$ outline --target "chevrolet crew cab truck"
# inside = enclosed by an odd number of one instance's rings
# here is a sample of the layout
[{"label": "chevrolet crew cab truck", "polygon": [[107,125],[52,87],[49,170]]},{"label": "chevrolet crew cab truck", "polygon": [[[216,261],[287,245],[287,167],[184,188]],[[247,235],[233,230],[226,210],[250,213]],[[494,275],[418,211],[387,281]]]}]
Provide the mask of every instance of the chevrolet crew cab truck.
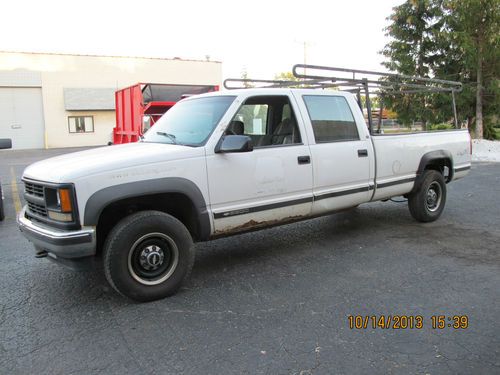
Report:
[{"label": "chevrolet crew cab truck", "polygon": [[339,91],[296,88],[252,88],[215,92],[186,98],[174,106],[136,143],[110,146],[59,156],[32,164],[24,171],[25,197],[27,203],[18,216],[19,229],[34,244],[38,257],[46,256],[66,264],[78,264],[90,258],[102,259],[105,276],[112,287],[121,294],[139,301],[155,300],[175,293],[191,271],[195,257],[193,243],[332,213],[370,202],[384,200],[397,196],[407,196],[410,214],[419,222],[432,222],[440,216],[445,206],[447,184],[465,176],[471,167],[470,140],[467,130],[391,135],[371,135],[354,94]]}]

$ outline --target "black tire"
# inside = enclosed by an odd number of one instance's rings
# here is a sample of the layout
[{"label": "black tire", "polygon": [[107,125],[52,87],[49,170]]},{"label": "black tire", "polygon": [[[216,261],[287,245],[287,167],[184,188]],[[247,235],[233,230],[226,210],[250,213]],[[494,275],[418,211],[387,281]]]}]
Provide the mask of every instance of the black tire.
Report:
[{"label": "black tire", "polygon": [[3,202],[3,198],[1,184],[0,186],[0,221],[3,221],[5,219],[5,215]]},{"label": "black tire", "polygon": [[443,176],[440,172],[433,170],[425,170],[421,183],[417,190],[408,197],[408,204],[410,212],[414,219],[421,222],[431,222],[437,220],[440,216],[445,206],[446,198],[446,184]]},{"label": "black tire", "polygon": [[174,294],[180,287],[191,271],[194,261],[194,248],[191,236],[186,227],[178,220],[172,216],[158,211],[142,211],[131,215],[123,219],[111,230],[104,244],[103,261],[105,276],[111,286],[119,293],[134,300],[142,302],[157,300]]}]

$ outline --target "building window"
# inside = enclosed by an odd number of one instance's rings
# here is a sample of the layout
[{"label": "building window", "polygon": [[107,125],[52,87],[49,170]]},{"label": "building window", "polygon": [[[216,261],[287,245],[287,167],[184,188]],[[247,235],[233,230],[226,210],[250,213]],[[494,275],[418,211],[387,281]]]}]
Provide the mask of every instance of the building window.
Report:
[{"label": "building window", "polygon": [[69,116],[68,119],[69,132],[72,133],[83,133],[94,132],[94,127],[93,116]]}]

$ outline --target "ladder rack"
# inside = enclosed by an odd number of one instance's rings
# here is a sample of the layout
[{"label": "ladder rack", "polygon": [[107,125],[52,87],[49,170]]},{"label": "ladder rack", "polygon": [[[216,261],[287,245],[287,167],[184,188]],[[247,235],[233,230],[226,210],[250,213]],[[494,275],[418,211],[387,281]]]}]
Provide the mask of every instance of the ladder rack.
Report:
[{"label": "ladder rack", "polygon": [[303,64],[295,64],[292,70],[293,76],[301,80],[273,80],[251,79],[226,79],[223,86],[227,89],[242,89],[255,87],[264,88],[298,88],[321,89],[333,88],[357,94],[358,103],[362,110],[361,92],[365,95],[365,100],[368,118],[369,133],[373,133],[372,115],[370,95],[378,95],[383,100],[384,96],[388,96],[408,94],[435,93],[450,93],[452,97],[452,105],[455,127],[458,127],[458,123],[455,99],[455,93],[462,91],[462,83],[454,81],[400,74],[333,67]]}]

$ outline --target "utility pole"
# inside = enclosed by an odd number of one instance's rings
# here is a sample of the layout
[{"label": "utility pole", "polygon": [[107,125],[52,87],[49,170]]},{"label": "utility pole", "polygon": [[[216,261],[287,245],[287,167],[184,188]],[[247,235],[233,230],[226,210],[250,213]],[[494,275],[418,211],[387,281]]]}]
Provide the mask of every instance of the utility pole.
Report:
[{"label": "utility pole", "polygon": [[[312,43],[305,40],[295,40],[295,43],[300,44],[302,45],[303,49],[303,64],[306,65],[307,63],[307,48],[311,46],[312,44]],[[304,73],[306,76],[307,72],[307,70],[305,67],[304,69]]]}]

